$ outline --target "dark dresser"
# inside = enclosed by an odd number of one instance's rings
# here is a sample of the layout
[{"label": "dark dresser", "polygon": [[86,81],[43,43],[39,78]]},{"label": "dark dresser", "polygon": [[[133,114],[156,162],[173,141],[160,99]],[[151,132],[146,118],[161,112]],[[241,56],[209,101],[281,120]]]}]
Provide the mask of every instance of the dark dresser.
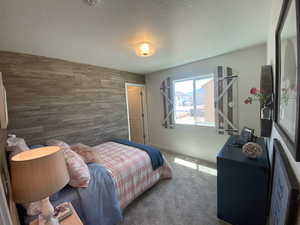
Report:
[{"label": "dark dresser", "polygon": [[255,159],[248,159],[242,152],[242,148],[233,145],[240,136],[231,136],[218,154],[217,158],[217,162],[218,178],[217,176],[218,217],[223,220],[235,225],[266,225],[268,209],[270,168],[267,148],[265,145],[263,138],[258,138],[257,143],[261,145],[264,151],[262,157]]}]

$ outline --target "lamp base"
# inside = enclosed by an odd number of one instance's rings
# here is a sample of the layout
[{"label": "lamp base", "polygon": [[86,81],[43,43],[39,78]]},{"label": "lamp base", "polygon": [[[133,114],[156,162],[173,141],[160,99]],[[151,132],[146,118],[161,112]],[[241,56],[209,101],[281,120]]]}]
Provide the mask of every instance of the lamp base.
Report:
[{"label": "lamp base", "polygon": [[59,225],[59,222],[56,218],[52,217],[46,221],[41,215],[40,215],[38,219],[38,225]]},{"label": "lamp base", "polygon": [[53,217],[54,211],[54,209],[52,205],[49,200],[49,197],[42,200],[41,201],[41,218],[39,220],[39,225],[59,225],[59,221],[55,218]]},{"label": "lamp base", "polygon": [[50,217],[46,222],[45,225],[59,225],[59,221],[55,218],[54,217]]}]

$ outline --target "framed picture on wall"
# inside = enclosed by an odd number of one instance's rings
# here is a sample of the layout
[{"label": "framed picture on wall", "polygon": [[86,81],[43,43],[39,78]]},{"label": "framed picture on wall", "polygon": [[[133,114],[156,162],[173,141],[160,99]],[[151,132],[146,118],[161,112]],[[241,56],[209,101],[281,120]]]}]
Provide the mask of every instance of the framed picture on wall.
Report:
[{"label": "framed picture on wall", "polygon": [[298,132],[300,127],[299,123],[300,103],[299,70],[300,60],[298,55],[299,53],[299,42],[300,34],[299,36],[300,27],[299,22],[300,0],[283,0],[283,3],[279,20],[276,32],[276,72],[275,111],[275,125],[296,161],[300,161],[300,140],[299,136],[300,132]]}]

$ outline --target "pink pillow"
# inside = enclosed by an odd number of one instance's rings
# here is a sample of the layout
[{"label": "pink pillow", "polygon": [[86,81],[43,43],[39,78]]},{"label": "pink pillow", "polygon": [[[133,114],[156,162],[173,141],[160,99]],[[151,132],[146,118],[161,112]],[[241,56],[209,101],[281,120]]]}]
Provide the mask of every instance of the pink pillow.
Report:
[{"label": "pink pillow", "polygon": [[73,151],[80,155],[87,164],[90,163],[98,163],[100,162],[100,158],[98,154],[92,147],[79,143],[78,144],[72,145],[71,148]]},{"label": "pink pillow", "polygon": [[46,145],[51,146],[58,146],[62,148],[70,148],[70,147],[66,142],[59,140],[53,139],[51,139],[47,141],[46,144]]},{"label": "pink pillow", "polygon": [[73,187],[88,187],[89,182],[90,178],[90,173],[88,168],[81,156],[80,156],[75,152],[71,150],[69,145],[63,141],[54,139],[51,139],[46,142],[47,145],[57,146],[61,147],[64,151],[64,155],[66,162],[70,178],[69,185]]},{"label": "pink pillow", "polygon": [[90,173],[88,168],[83,159],[75,152],[68,148],[67,148],[65,149],[64,150],[64,155],[66,162],[70,178],[69,185],[73,187],[88,187],[88,186],[90,179]]}]

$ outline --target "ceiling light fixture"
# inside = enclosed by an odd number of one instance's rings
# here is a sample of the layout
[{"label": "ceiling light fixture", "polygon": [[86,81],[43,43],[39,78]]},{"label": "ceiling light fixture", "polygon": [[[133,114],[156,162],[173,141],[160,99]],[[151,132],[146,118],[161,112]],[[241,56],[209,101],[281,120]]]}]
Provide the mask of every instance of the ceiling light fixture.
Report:
[{"label": "ceiling light fixture", "polygon": [[153,52],[154,54],[153,48],[149,42],[141,42],[143,43],[139,43],[136,50],[136,53],[138,56],[145,57],[153,55]]}]

